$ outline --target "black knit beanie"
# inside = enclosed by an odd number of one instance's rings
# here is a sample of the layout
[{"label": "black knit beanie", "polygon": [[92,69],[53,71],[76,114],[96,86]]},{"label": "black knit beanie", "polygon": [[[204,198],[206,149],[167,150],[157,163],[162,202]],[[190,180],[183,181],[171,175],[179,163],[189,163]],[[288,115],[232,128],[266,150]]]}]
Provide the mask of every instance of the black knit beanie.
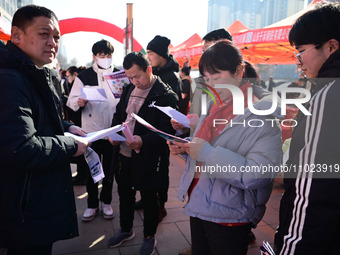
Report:
[{"label": "black knit beanie", "polygon": [[170,40],[166,37],[164,37],[157,35],[149,42],[147,46],[147,50],[150,50],[156,53],[162,57],[167,59],[169,57],[169,53],[168,49],[170,42]]}]

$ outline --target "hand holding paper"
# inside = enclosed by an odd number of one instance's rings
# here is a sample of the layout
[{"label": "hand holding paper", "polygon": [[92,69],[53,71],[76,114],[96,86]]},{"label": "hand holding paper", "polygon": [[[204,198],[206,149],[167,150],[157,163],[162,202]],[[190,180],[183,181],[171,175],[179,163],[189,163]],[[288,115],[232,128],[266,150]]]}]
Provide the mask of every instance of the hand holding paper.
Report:
[{"label": "hand holding paper", "polygon": [[132,113],[131,115],[141,124],[148,128],[150,130],[154,132],[161,137],[171,142],[175,141],[183,143],[187,143],[190,142],[179,137],[174,136],[170,134],[169,134],[157,129],[136,114]]},{"label": "hand holding paper", "polygon": [[128,144],[129,148],[134,149],[138,154],[140,150],[138,150],[142,147],[143,143],[143,142],[140,136],[136,135],[134,135],[134,140],[132,142],[128,142],[127,140],[127,146]]},{"label": "hand holding paper", "polygon": [[88,102],[89,101],[83,98],[79,98],[77,101],[78,106],[81,107],[85,107]]},{"label": "hand holding paper", "polygon": [[81,140],[84,142],[93,142],[111,135],[111,134],[116,133],[123,130],[125,127],[123,125],[119,125],[106,129],[86,134],[86,136],[84,137],[75,135],[69,132],[65,132],[64,135],[67,136],[71,136],[75,138],[76,139]]},{"label": "hand holding paper", "polygon": [[164,107],[162,106],[158,106],[154,104],[151,105],[151,106],[156,108],[163,112],[171,118],[175,120],[179,123],[183,125],[184,127],[188,127],[189,129],[190,125],[189,127],[190,122],[186,115],[185,115],[169,106]]},{"label": "hand holding paper", "polygon": [[200,152],[204,144],[208,142],[203,139],[195,137],[190,143],[181,143],[174,141],[173,144],[179,147],[178,150],[181,149],[185,150],[187,154],[189,154],[192,159],[197,160]]},{"label": "hand holding paper", "polygon": [[[127,122],[126,124],[124,121],[123,126],[126,128],[122,131],[123,133],[127,139],[127,143],[130,148],[130,145],[128,144],[132,144],[135,140],[134,136],[132,134],[130,129],[127,124]],[[138,153],[140,152],[139,149],[141,146],[139,148],[135,150],[137,154]],[[131,146],[133,147],[137,146],[135,145],[135,144]]]},{"label": "hand holding paper", "polygon": [[174,130],[181,130],[185,127],[183,125],[177,122],[178,121],[172,118],[170,121],[171,121],[171,124]]},{"label": "hand holding paper", "polygon": [[104,89],[98,88],[93,88],[83,87],[85,88],[80,88],[81,94],[83,98],[89,101],[108,101],[106,94]]}]

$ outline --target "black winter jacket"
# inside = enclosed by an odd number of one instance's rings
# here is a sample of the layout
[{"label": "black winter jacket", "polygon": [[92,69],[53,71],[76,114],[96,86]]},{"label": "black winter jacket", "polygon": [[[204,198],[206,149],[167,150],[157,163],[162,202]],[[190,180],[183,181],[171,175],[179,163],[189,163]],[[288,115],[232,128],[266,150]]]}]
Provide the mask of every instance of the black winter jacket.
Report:
[{"label": "black winter jacket", "polygon": [[62,120],[59,99],[53,86],[51,74],[48,68],[38,69],[24,53],[9,41],[6,46],[0,44],[0,153],[1,157],[0,172],[0,247],[21,247],[47,245],[58,240],[74,237],[78,235],[77,219],[69,160],[77,150],[77,145],[74,139],[63,135],[64,131],[68,129],[71,124]]},{"label": "black winter jacket", "polygon": [[294,128],[285,175],[284,183],[285,191],[281,201],[280,210],[280,225],[275,237],[275,248],[278,255],[280,251],[289,254],[331,254],[332,242],[338,243],[338,236],[340,217],[340,202],[339,198],[340,190],[340,116],[339,112],[340,106],[340,49],[328,58],[319,71],[317,81],[312,90],[314,95],[306,106],[307,110],[313,115],[307,116],[301,113],[297,119],[298,125]]},{"label": "black winter jacket", "polygon": [[[159,189],[164,188],[168,185],[169,179],[168,175],[169,159],[169,149],[165,139],[162,138],[142,125],[136,122],[134,131],[134,135],[138,135],[142,138],[143,144],[139,153],[132,151],[132,184],[137,189]],[[168,116],[155,107],[149,107],[152,102],[159,106],[170,106],[176,109],[178,99],[175,93],[158,78],[157,79],[140,109],[136,114],[148,122],[156,128],[170,134],[174,134],[175,131],[172,127]],[[117,106],[113,119],[112,126],[120,124],[126,120],[127,115],[126,110],[129,100],[130,95],[135,87],[133,84],[130,84],[124,88],[120,101]]]},{"label": "black winter jacket", "polygon": [[179,71],[179,65],[176,59],[171,55],[170,55],[168,59],[166,64],[162,67],[153,67],[153,74],[159,76],[162,81],[166,84],[170,86],[172,89],[177,95],[179,99],[179,103],[182,99],[182,82],[180,78],[178,73]]}]

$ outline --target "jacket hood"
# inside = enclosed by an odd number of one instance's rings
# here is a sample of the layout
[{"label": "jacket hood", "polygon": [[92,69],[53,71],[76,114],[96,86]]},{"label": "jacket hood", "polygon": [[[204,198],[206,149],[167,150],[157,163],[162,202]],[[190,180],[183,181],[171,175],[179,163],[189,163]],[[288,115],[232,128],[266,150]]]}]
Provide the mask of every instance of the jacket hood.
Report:
[{"label": "jacket hood", "polygon": [[311,90],[312,96],[314,95],[326,85],[333,81],[334,81],[335,78],[340,78],[340,71],[339,73],[340,67],[340,50],[338,50],[329,56],[329,57],[321,67],[319,71],[318,75],[316,79],[311,80],[312,84],[312,86]]},{"label": "jacket hood", "polygon": [[337,51],[330,55],[329,57],[321,67],[318,74],[317,78],[340,78],[340,71],[339,73],[340,67],[340,50],[337,50]]},{"label": "jacket hood", "polygon": [[164,72],[171,71],[175,72],[179,72],[179,65],[177,61],[173,56],[174,55],[170,55],[168,59],[167,58],[167,62],[164,66],[160,67],[153,67],[153,73],[156,75],[158,75]]}]

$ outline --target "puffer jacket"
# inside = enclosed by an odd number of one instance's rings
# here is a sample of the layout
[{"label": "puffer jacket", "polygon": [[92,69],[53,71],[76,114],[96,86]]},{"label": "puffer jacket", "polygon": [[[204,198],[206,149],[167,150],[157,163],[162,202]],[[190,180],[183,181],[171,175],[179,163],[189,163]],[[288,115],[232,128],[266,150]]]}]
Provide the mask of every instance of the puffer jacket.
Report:
[{"label": "puffer jacket", "polygon": [[69,160],[77,150],[77,142],[73,139],[62,134],[72,125],[62,120],[59,99],[53,85],[50,71],[46,68],[37,68],[33,63],[22,51],[9,41],[6,46],[0,44],[0,151],[1,159],[0,172],[1,176],[0,181],[0,247],[13,247],[20,248],[31,246],[47,245],[58,240],[76,237],[78,233],[77,218]]},{"label": "puffer jacket", "polygon": [[[261,220],[265,212],[265,205],[271,194],[273,178],[275,177],[275,171],[261,172],[267,167],[280,166],[282,159],[282,153],[281,130],[276,121],[267,121],[279,117],[278,109],[270,116],[259,116],[252,113],[246,107],[244,115],[238,115],[232,120],[235,125],[228,124],[217,138],[210,145],[207,141],[200,150],[198,161],[203,162],[199,181],[193,190],[185,208],[185,213],[190,216],[217,223],[242,223],[251,222],[254,226]],[[185,171],[180,184],[178,198],[184,201],[195,174],[196,162],[188,156]],[[262,110],[271,108],[271,96],[267,96],[254,105],[255,109]],[[202,115],[196,130],[197,131],[206,116]],[[210,168],[211,171],[204,172]]]},{"label": "puffer jacket", "polygon": [[[149,190],[163,189],[168,186],[169,178],[168,172],[169,170],[169,149],[165,139],[164,139],[138,122],[136,122],[133,134],[141,137],[143,144],[139,153],[132,151],[132,184],[136,189]],[[168,106],[175,108],[178,101],[176,94],[158,78],[157,79],[154,84],[137,114],[139,116],[156,128],[164,132],[174,135],[175,131],[172,127],[168,116],[156,108],[152,106],[154,104],[158,106]],[[128,105],[130,96],[135,87],[133,84],[130,84],[124,88],[121,99],[117,106],[117,110],[112,121],[112,126],[120,124],[126,120],[127,116],[126,109]]]},{"label": "puffer jacket", "polygon": [[177,95],[180,103],[182,99],[182,82],[180,78],[178,73],[179,71],[179,65],[176,59],[171,55],[170,55],[165,65],[161,67],[154,67],[152,68],[153,74],[159,76],[162,81],[166,84],[170,86]]}]

